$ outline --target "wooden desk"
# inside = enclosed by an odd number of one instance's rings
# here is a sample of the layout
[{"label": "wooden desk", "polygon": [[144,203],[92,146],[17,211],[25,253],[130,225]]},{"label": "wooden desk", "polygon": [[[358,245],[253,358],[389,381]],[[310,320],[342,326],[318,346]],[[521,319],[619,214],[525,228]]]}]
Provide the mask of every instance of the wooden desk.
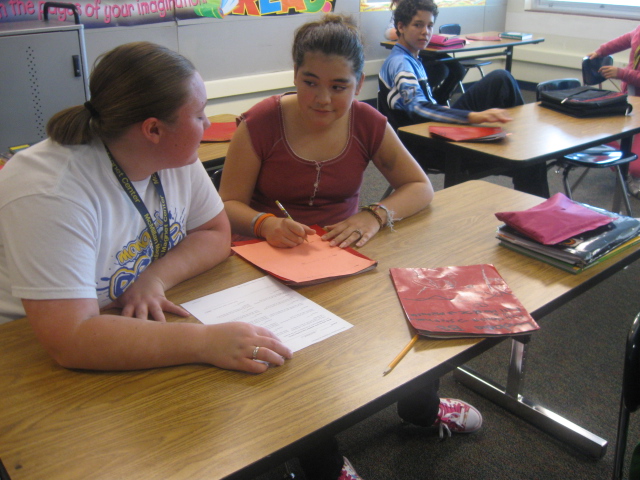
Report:
[{"label": "wooden desk", "polygon": [[[514,47],[523,45],[540,43],[544,41],[543,37],[534,36],[532,39],[525,40],[501,39],[497,41],[479,41],[467,40],[467,44],[463,48],[449,49],[442,49],[430,48],[428,47],[420,52],[420,56],[430,59],[437,59],[444,62],[465,59],[473,59],[486,58],[505,57],[505,69],[510,72],[512,67],[513,55],[513,51]],[[483,32],[465,35],[460,35],[460,37],[475,36],[497,36],[500,32]],[[380,44],[386,48],[391,49],[395,45],[396,41],[385,41]],[[504,49],[500,52],[481,53],[486,51],[497,49]],[[446,58],[447,54],[453,56],[460,53],[465,55],[453,58]],[[474,53],[468,55],[469,51]]]},{"label": "wooden desk", "polygon": [[[397,232],[383,231],[361,250],[380,262],[375,271],[298,290],[302,294],[353,324],[354,328],[300,351],[290,361],[259,376],[196,365],[132,372],[90,372],[69,370],[56,366],[38,344],[25,319],[0,326],[0,455],[13,480],[29,479],[66,480],[126,480],[248,478],[283,462],[322,438],[337,433],[396,401],[399,397],[497,344],[499,340],[419,340],[415,347],[387,377],[381,375],[387,365],[412,337],[389,275],[389,267],[430,267],[492,262],[536,320],[640,257],[639,247],[575,276],[499,246],[494,233],[499,223],[492,213],[502,210],[530,208],[542,199],[478,180],[438,192],[430,208],[395,225]],[[235,256],[213,269],[169,291],[170,299],[180,303],[262,276],[260,272]]]},{"label": "wooden desk", "polygon": [[[398,133],[403,141],[418,143],[445,157],[445,187],[457,184],[472,178],[479,178],[519,166],[545,162],[558,158],[569,153],[580,151],[590,147],[617,140],[621,140],[621,149],[627,153],[631,151],[631,143],[633,135],[640,132],[640,97],[628,96],[629,103],[633,105],[635,111],[630,115],[579,119],[542,107],[537,103],[531,103],[508,109],[514,121],[501,125],[510,135],[501,142],[449,142],[431,138],[428,129],[432,125],[448,125],[440,122],[428,122],[399,128]],[[496,171],[488,170],[469,176],[463,172],[465,164],[479,161],[488,162],[496,167]]]},{"label": "wooden desk", "polygon": [[[198,152],[199,157],[207,170],[220,168],[224,162],[230,142],[201,142]],[[209,117],[209,119],[212,123],[217,122],[231,122],[236,120],[236,116],[231,114],[220,114]]]}]

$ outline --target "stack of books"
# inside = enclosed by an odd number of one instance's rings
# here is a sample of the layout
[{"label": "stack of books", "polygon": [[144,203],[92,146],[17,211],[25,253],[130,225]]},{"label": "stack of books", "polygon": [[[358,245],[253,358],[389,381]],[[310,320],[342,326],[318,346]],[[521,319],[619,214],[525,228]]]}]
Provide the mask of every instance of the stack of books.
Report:
[{"label": "stack of books", "polygon": [[546,245],[537,241],[505,224],[497,228],[497,237],[500,241],[500,245],[515,251],[555,266],[571,273],[577,274],[635,245],[640,243],[640,221],[634,218],[615,214],[608,211],[587,205],[583,205],[612,218],[612,222],[600,227],[580,233],[556,244]]},{"label": "stack of books", "polygon": [[499,34],[499,37],[504,39],[519,40],[525,40],[533,38],[533,34],[529,33],[517,32],[503,32]]}]

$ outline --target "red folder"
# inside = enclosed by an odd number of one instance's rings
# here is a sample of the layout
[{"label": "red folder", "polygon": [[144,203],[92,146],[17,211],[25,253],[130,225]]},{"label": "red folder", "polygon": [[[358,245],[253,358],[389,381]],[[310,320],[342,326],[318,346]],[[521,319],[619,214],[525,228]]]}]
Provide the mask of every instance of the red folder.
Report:
[{"label": "red folder", "polygon": [[615,218],[598,212],[572,200],[559,192],[548,199],[535,206],[523,211],[508,211],[495,213],[496,218],[504,222],[512,228],[534,240],[545,245],[557,244],[573,237],[613,222]]},{"label": "red folder", "polygon": [[209,128],[205,130],[202,140],[204,142],[219,142],[230,141],[234,133],[237,128],[236,122],[216,122],[211,124]]},{"label": "red folder", "polygon": [[538,325],[515,296],[493,265],[481,264],[482,265],[455,266],[436,268],[391,268],[390,273],[402,307],[408,320],[421,335],[438,338],[451,338],[507,336],[528,334],[538,329]]},{"label": "red folder", "polygon": [[501,127],[458,126],[429,126],[429,132],[432,138],[437,138],[449,141],[458,141],[479,142],[496,141],[505,138],[506,134]]},{"label": "red folder", "polygon": [[442,49],[449,49],[462,48],[466,43],[466,39],[457,36],[443,35],[434,34],[431,38],[427,47],[429,48]]}]

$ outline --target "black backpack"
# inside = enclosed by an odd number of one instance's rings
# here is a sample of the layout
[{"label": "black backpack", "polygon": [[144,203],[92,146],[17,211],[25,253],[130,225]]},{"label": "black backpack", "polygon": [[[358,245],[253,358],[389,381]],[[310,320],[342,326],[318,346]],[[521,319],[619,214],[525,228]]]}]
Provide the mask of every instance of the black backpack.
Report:
[{"label": "black backpack", "polygon": [[589,86],[585,86],[576,88],[563,90],[553,90],[540,92],[541,106],[548,108],[576,117],[594,117],[618,115],[624,115],[629,114],[632,110],[632,106],[627,102],[627,93],[609,91],[596,88]]}]

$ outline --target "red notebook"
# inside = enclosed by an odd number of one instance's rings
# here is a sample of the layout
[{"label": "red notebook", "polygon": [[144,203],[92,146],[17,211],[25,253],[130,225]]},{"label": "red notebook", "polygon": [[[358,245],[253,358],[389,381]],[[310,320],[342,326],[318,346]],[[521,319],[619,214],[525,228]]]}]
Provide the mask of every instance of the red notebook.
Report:
[{"label": "red notebook", "polygon": [[444,49],[457,48],[462,48],[466,43],[466,39],[453,35],[443,35],[433,34],[426,48]]},{"label": "red notebook", "polygon": [[527,334],[540,328],[515,296],[493,265],[487,264],[465,266],[453,266],[429,269],[425,268],[391,268],[390,272],[402,307],[409,321],[420,335],[438,338],[453,338],[507,336]]},{"label": "red notebook", "polygon": [[596,211],[570,199],[563,194],[559,192],[548,199],[535,206],[522,211],[495,212],[496,218],[504,222],[512,228],[532,239],[545,245],[554,245],[586,232],[611,223],[616,219],[616,215],[610,216]]},{"label": "red notebook", "polygon": [[506,134],[501,127],[460,126],[429,126],[429,132],[432,138],[437,138],[449,141],[487,142],[500,140],[506,137]]},{"label": "red notebook", "polygon": [[202,140],[204,142],[219,142],[230,141],[234,133],[237,128],[236,122],[216,122],[211,124],[209,128],[205,130]]}]

